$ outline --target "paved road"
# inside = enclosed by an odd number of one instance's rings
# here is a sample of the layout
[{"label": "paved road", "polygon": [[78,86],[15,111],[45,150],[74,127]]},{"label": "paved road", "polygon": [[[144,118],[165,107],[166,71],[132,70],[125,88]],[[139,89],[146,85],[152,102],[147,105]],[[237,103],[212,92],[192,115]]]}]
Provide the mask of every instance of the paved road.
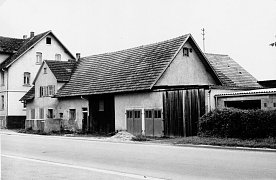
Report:
[{"label": "paved road", "polygon": [[2,161],[1,166],[1,173],[2,179],[35,179],[46,179],[130,179],[276,179],[276,152],[260,152],[214,149],[184,147],[180,147],[151,144],[116,143],[111,142],[97,141],[75,140],[71,138],[66,138],[43,136],[28,135],[24,136],[13,134],[14,135],[1,134],[1,157]]}]

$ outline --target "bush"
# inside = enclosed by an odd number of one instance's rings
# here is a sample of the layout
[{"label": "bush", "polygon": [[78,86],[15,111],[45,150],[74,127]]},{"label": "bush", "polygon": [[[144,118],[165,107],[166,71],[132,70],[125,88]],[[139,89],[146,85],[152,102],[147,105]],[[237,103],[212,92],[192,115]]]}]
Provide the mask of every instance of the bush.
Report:
[{"label": "bush", "polygon": [[138,135],[134,137],[132,137],[132,141],[149,141],[149,140],[146,136],[142,135]]},{"label": "bush", "polygon": [[200,118],[199,125],[199,135],[202,136],[221,137],[226,138],[241,138],[245,139],[252,138],[259,138],[276,137],[276,110],[272,110],[268,111],[264,110],[243,110],[231,108],[226,108],[222,109],[216,109],[212,111]]}]

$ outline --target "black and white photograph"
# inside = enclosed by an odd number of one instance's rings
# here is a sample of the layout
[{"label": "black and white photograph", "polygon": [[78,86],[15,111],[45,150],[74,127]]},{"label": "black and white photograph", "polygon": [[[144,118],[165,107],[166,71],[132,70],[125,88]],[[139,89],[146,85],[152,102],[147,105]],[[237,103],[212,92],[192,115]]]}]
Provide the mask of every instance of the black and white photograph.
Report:
[{"label": "black and white photograph", "polygon": [[276,179],[276,0],[85,0],[0,0],[0,112],[1,164],[0,179],[5,180],[130,180],[237,179]]}]

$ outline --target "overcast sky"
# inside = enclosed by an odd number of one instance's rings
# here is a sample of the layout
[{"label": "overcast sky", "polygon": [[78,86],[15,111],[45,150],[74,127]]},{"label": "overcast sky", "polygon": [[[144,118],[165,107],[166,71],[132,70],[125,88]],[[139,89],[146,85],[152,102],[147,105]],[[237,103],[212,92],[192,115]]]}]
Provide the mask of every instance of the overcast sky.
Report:
[{"label": "overcast sky", "polygon": [[80,52],[81,56],[85,56],[124,49],[165,40],[189,33],[190,32],[202,49],[202,40],[201,29],[205,27],[206,33],[206,52],[210,53],[227,54],[231,57],[259,80],[276,79],[276,48],[268,45],[276,41],[276,0],[178,0],[0,0],[0,36],[4,36],[22,38],[25,33],[29,36],[30,31],[34,31],[36,34],[51,30],[73,54]]}]

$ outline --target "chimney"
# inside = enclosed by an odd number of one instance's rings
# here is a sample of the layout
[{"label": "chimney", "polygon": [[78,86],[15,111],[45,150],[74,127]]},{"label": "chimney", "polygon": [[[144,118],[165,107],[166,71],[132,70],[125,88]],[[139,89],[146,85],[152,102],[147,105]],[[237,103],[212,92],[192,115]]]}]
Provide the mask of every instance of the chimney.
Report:
[{"label": "chimney", "polygon": [[80,58],[80,53],[76,53],[76,60],[77,62]]},{"label": "chimney", "polygon": [[23,39],[27,39],[27,35],[23,35]]},{"label": "chimney", "polygon": [[30,38],[34,37],[34,32],[30,32]]}]

